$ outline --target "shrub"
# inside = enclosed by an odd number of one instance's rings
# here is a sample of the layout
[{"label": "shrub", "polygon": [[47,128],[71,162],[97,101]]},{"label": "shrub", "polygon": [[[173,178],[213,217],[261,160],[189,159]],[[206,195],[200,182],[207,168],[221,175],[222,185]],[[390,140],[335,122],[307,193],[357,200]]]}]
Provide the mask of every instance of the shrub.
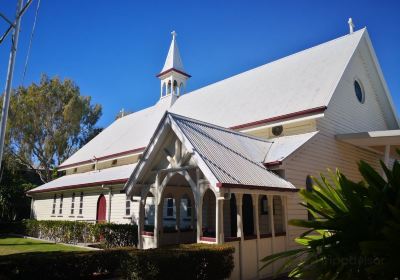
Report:
[{"label": "shrub", "polygon": [[228,279],[234,266],[233,261],[233,256],[234,248],[224,245],[215,245],[194,244],[190,245],[181,245],[176,247],[172,247],[144,250],[137,250],[128,252],[129,256],[124,262],[124,277],[131,280],[142,279]]},{"label": "shrub", "polygon": [[0,230],[0,233],[16,233],[53,241],[73,244],[82,243],[89,243],[103,241],[106,248],[129,246],[136,246],[138,241],[137,234],[137,226],[130,224],[116,224],[110,223],[98,224],[76,221],[59,221],[43,220],[39,221],[35,220],[25,220],[21,223],[10,223]]},{"label": "shrub", "polygon": [[88,279],[92,279],[96,276],[101,276],[118,275],[121,261],[126,257],[126,250],[119,249],[117,250],[107,250],[80,252],[54,252],[28,253],[0,256],[0,279]]},{"label": "shrub", "polygon": [[111,249],[98,251],[78,252],[59,252],[27,253],[4,256],[0,256],[0,279],[73,279],[89,279],[105,277],[122,277],[128,280],[143,279],[225,279],[229,277],[233,267],[233,248],[223,245],[204,245],[194,244],[174,247],[146,250],[140,250],[132,248],[126,249]]}]

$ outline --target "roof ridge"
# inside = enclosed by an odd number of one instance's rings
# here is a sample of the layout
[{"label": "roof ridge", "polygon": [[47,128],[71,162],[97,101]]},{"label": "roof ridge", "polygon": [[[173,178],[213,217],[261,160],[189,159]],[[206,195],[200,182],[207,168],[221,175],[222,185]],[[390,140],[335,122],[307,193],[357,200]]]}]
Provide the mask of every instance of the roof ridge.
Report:
[{"label": "roof ridge", "polygon": [[222,130],[228,133],[230,133],[254,140],[266,143],[270,143],[271,144],[275,142],[273,141],[259,137],[250,135],[228,128],[220,126],[210,123],[202,121],[192,118],[167,111],[167,114],[171,115],[173,117],[184,119],[195,123],[202,124],[202,125],[216,129]]},{"label": "roof ridge", "polygon": [[291,57],[300,54],[314,49],[321,46],[332,43],[339,40],[344,39],[351,36],[355,36],[356,34],[363,33],[366,29],[366,27],[363,28],[358,30],[350,34],[346,34],[342,36],[333,39],[316,45],[310,47],[299,51],[268,62],[241,72],[217,81],[186,93],[186,94],[181,97],[183,97],[192,93],[194,93],[204,88],[214,85],[218,84],[225,81],[244,74],[273,64]]}]

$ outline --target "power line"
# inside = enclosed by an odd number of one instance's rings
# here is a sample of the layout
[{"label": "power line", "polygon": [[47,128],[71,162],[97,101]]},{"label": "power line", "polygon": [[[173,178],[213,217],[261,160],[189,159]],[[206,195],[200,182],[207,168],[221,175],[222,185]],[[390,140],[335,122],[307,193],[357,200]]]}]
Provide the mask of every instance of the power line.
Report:
[{"label": "power line", "polygon": [[21,85],[23,86],[28,66],[28,63],[30,55],[32,43],[34,35],[34,33],[38,16],[40,5],[41,0],[38,0],[33,24],[31,33],[30,38],[28,49],[25,62],[24,69],[22,77]]}]

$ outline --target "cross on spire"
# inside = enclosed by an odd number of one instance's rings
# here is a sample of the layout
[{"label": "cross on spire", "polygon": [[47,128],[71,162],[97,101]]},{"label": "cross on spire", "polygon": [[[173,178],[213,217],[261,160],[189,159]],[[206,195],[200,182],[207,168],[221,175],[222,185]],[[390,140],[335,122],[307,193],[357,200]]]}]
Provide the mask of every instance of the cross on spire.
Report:
[{"label": "cross on spire", "polygon": [[354,32],[354,28],[355,26],[353,22],[352,18],[349,18],[348,20],[349,30],[349,34],[352,34]]},{"label": "cross on spire", "polygon": [[172,31],[171,33],[172,35],[172,39],[175,40],[177,36],[177,35],[176,31]]}]

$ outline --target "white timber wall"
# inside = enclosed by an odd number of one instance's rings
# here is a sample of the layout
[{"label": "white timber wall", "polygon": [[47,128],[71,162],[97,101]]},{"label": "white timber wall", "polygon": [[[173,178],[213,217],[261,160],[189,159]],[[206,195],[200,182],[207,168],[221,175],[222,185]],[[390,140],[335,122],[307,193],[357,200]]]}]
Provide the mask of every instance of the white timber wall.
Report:
[{"label": "white timber wall", "polygon": [[[108,189],[103,189],[99,188],[71,190],[39,194],[33,195],[33,205],[32,214],[34,219],[41,220],[65,220],[94,221],[96,220],[97,208],[97,202],[100,195],[103,194],[106,200],[106,219],[108,222],[109,216],[109,202],[110,198]],[[131,223],[131,217],[135,218],[138,214],[138,204],[134,202],[131,202],[130,207],[130,215],[126,215],[126,197],[125,193],[120,193],[121,186],[112,189],[111,204],[110,222],[117,223]],[[80,193],[83,192],[83,201],[82,214],[79,213],[80,201]],[[75,192],[74,213],[71,215],[72,197]],[[54,193],[57,195],[55,211],[52,215]],[[62,214],[59,213],[60,207],[60,198],[62,193],[63,195]]]},{"label": "white timber wall", "polygon": [[[380,167],[379,162],[381,155],[372,152],[340,141],[335,139],[335,135],[339,134],[378,130],[386,130],[388,127],[385,121],[381,106],[378,102],[376,94],[385,94],[382,92],[375,92],[364,66],[363,60],[357,52],[350,62],[330,102],[323,118],[317,121],[317,128],[320,132],[291,157],[285,162],[285,169],[286,179],[293,183],[297,188],[305,188],[306,182],[306,176],[310,175],[318,177],[321,172],[327,174],[327,168],[334,170],[337,168],[350,179],[357,181],[361,180],[357,164],[360,160],[364,160],[379,170]],[[302,206],[299,205],[300,200],[298,195],[288,196],[288,219],[307,219],[307,213]],[[357,100],[354,90],[354,78],[361,82],[365,93],[365,101],[363,105]],[[293,239],[299,235],[303,230],[295,227],[289,226],[289,247],[295,247]]]}]

